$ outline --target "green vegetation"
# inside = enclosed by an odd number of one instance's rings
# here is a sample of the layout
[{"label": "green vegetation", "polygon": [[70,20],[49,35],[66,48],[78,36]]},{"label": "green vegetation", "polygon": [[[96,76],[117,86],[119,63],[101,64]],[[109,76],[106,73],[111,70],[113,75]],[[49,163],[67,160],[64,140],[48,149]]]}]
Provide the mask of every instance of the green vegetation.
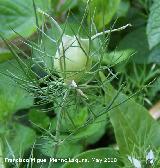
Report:
[{"label": "green vegetation", "polygon": [[[160,112],[160,65],[160,0],[26,0],[0,0],[0,168],[87,168],[130,168],[160,168],[160,126],[159,122]],[[73,158],[75,162],[65,162]],[[14,159],[25,159],[22,161],[14,161]],[[26,159],[33,160],[27,163]],[[12,158],[12,162],[7,160]]]}]

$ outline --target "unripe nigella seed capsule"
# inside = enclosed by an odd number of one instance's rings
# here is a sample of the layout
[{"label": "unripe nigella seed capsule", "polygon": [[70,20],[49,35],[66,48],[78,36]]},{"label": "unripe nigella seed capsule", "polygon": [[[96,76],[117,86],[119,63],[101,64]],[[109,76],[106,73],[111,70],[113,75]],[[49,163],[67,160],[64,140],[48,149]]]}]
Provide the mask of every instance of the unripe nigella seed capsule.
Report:
[{"label": "unripe nigella seed capsule", "polygon": [[56,54],[54,60],[54,65],[55,69],[59,72],[59,75],[63,77],[68,81],[69,81],[73,80],[78,81],[82,78],[84,74],[91,66],[91,58],[89,55],[89,40],[83,39],[73,36],[73,37],[66,35],[64,35],[58,49],[57,48]]},{"label": "unripe nigella seed capsule", "polygon": [[[77,36],[73,36],[63,35],[62,38],[61,42],[57,50],[56,54],[54,58],[54,67],[61,77],[63,77],[67,82],[73,80],[77,82],[80,80],[85,73],[85,72],[91,68],[92,60],[89,53],[89,39],[84,39],[80,38]],[[91,35],[90,41],[92,41],[98,37],[102,35],[123,30],[129,26],[131,26],[131,24],[128,24],[126,25],[116,29],[108,30],[98,33],[92,36]],[[60,34],[62,35],[63,33],[63,31],[58,23],[49,15],[40,9],[37,10],[37,11],[49,18],[50,18]]]}]

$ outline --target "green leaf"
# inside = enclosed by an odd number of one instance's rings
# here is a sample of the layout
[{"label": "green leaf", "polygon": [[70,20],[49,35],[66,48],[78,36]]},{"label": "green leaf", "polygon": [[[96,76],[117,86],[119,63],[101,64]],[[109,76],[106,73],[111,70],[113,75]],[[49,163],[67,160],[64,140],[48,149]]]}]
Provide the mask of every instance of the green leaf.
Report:
[{"label": "green leaf", "polygon": [[88,144],[93,144],[97,142],[103,135],[105,133],[107,122],[105,118],[105,121],[103,115],[102,117],[98,117],[100,118],[94,120],[94,122],[88,125],[81,129],[77,132],[75,133],[73,138],[76,139],[86,140],[85,141],[85,143]]},{"label": "green leaf", "polygon": [[116,13],[118,18],[121,17],[125,17],[130,7],[130,1],[126,0],[121,0],[118,8]]},{"label": "green leaf", "polygon": [[[12,150],[14,155],[18,157],[23,156],[24,152],[29,148],[32,146],[35,141],[36,135],[34,131],[30,128],[19,124],[16,124],[14,128],[14,130],[12,130],[12,134],[10,134],[10,135],[7,139],[8,143],[11,148],[11,150]],[[12,157],[12,153],[8,148],[6,145],[7,153],[8,151],[7,155],[11,157]]]},{"label": "green leaf", "polygon": [[[77,163],[78,162],[67,163],[61,168],[87,168],[112,168],[119,167],[123,165],[121,161],[120,162],[119,154],[118,152],[110,148],[99,148],[101,149],[90,150],[82,153],[76,156],[74,159],[77,159],[77,161],[81,161],[81,162]],[[107,158],[112,158],[110,159],[114,162],[108,162],[107,163],[107,159],[110,160]],[[82,158],[83,160],[86,159],[87,161],[88,162],[83,162],[82,163]],[[114,161],[118,160],[115,163]],[[101,164],[100,162],[101,160]]]},{"label": "green leaf", "polygon": [[[160,146],[160,140],[159,142],[160,136],[160,127],[158,123],[150,116],[148,111],[144,107],[137,103],[131,98],[129,98],[125,95],[121,93],[118,93],[118,95],[114,102],[110,111],[110,117],[112,125],[113,125],[116,138],[119,148],[121,153],[125,155],[129,155],[133,153],[139,154],[143,155],[146,150],[149,146],[150,147],[154,149]],[[109,84],[105,87],[106,101],[109,105],[117,94],[117,91]]]},{"label": "green leaf", "polygon": [[129,59],[134,53],[136,51],[133,49],[127,49],[123,50],[119,50],[111,52],[107,54],[105,54],[105,56],[103,58],[103,63],[106,64],[110,64],[110,65],[114,64],[114,65],[122,62]]},{"label": "green leaf", "polygon": [[0,137],[0,156],[1,156],[0,160],[0,164],[1,168],[5,168],[4,163],[3,155],[3,151],[4,149],[2,145],[2,141]]},{"label": "green leaf", "polygon": [[151,50],[149,54],[148,63],[153,63],[160,64],[160,44],[158,45]]},{"label": "green leaf", "polygon": [[12,58],[13,57],[11,53],[8,49],[0,48],[0,63]]},{"label": "green leaf", "polygon": [[[19,74],[22,72],[19,70],[17,62],[15,60],[11,60],[0,64],[0,120],[5,119],[7,120],[10,115],[20,109],[28,108],[32,106],[33,104],[33,97],[31,96],[17,84],[16,84],[14,80],[7,76],[2,74],[3,73],[7,74],[7,70],[15,75]],[[20,75],[18,76],[21,77]]]},{"label": "green leaf", "polygon": [[[73,142],[74,141],[70,142],[66,141],[64,143],[60,143],[58,148],[57,157],[58,158],[62,158],[73,157],[78,154],[83,150],[83,145],[81,143]],[[47,156],[52,157],[54,156],[54,145],[55,143],[53,139],[47,138],[48,139],[44,139],[40,141],[40,144],[42,144],[39,149],[43,154]]]},{"label": "green leaf", "polygon": [[128,50],[132,51],[133,52],[128,52],[128,57],[132,55],[130,54],[134,54],[133,59],[136,63],[147,63],[148,59],[149,48],[148,45],[147,38],[145,30],[145,27],[137,29],[130,33],[125,36],[120,42],[117,48],[117,50],[123,52],[121,51]]},{"label": "green leaf", "polygon": [[105,0],[107,1],[101,0],[92,0],[91,3],[91,11],[94,13],[95,10],[94,18],[93,18],[97,27],[100,29],[101,28],[103,28],[103,26],[109,24],[109,23],[116,12],[119,6],[120,0]]},{"label": "green leaf", "polygon": [[[64,116],[62,119],[62,126],[61,131],[64,132],[74,132],[74,134],[71,138],[72,140],[72,138],[76,141],[82,140],[81,141],[85,142],[85,145],[90,144],[92,144],[98,141],[105,132],[107,123],[107,119],[103,117],[101,117],[97,119],[94,120],[94,122],[89,124],[75,132],[76,128],[78,128],[80,127],[87,122],[88,116],[89,118],[88,108],[84,107],[85,108],[80,108],[80,106],[78,112],[76,109],[68,107],[69,111],[68,109],[69,113],[68,114],[64,114]],[[97,105],[97,107],[93,106],[94,110],[98,113],[102,108],[102,105],[99,103],[101,105]],[[56,118],[52,120],[52,127],[55,132],[56,124]],[[70,118],[68,118],[68,116],[69,114]],[[71,122],[74,122],[74,126],[73,123]],[[75,114],[76,112],[76,116]],[[62,135],[64,135],[63,133]],[[72,118],[72,121],[71,120]]]},{"label": "green leaf", "polygon": [[78,0],[65,0],[61,1],[54,0],[50,1],[52,2],[54,9],[55,12],[57,12],[57,14],[63,14],[63,12],[66,12],[76,6],[78,2]]},{"label": "green leaf", "polygon": [[[160,143],[159,144],[159,139],[160,137],[156,136],[160,133],[160,128],[158,124],[149,115],[149,112],[142,106],[136,103],[132,100],[127,100],[129,101],[125,103],[110,112],[111,121],[112,123],[114,128],[117,141],[119,147],[121,152],[124,154],[130,154],[134,152],[138,154],[143,154],[144,151],[150,146],[154,147],[159,147]],[[120,98],[119,96],[119,102],[121,102],[127,98],[123,95],[122,94]]]},{"label": "green leaf", "polygon": [[[92,123],[86,124],[85,123],[87,122],[88,118],[92,116],[94,113],[94,115],[98,115],[99,113],[103,108],[104,99],[103,95],[97,96],[96,96],[94,91],[93,90],[89,93],[88,91],[87,95],[89,99],[92,103],[87,105],[86,109],[86,113],[83,108],[83,113],[85,114],[81,114],[86,117],[82,120],[80,127],[85,124],[85,127],[83,127],[80,129],[74,134],[73,139],[77,139],[82,140],[87,144],[93,144],[95,143],[102,137],[106,130],[108,122],[108,119],[106,115],[104,118],[104,116],[97,118],[95,117],[94,121]],[[77,111],[77,116],[80,112],[82,113],[81,109],[80,111]],[[92,111],[92,113],[88,113],[91,111]],[[75,121],[74,117],[73,120],[74,121]],[[74,115],[76,114],[74,113],[73,113]],[[76,121],[75,123],[77,123]]]},{"label": "green leaf", "polygon": [[158,0],[154,0],[153,4],[150,9],[150,11],[147,27],[147,32],[149,44],[150,49],[152,49],[157,45],[160,43],[160,17],[159,18],[160,12],[160,1]]},{"label": "green leaf", "polygon": [[47,128],[48,127],[50,123],[50,119],[49,118],[44,112],[34,109],[33,109],[29,111],[29,120],[33,123],[37,125],[42,128]]},{"label": "green leaf", "polygon": [[[18,36],[14,32],[14,31],[18,32],[20,34],[25,37],[29,37],[30,35],[36,31],[36,21],[34,11],[33,4],[32,0],[0,0],[0,22],[1,20],[0,28],[0,32],[3,36],[4,38],[11,39],[12,39]],[[35,0],[36,7],[38,8],[38,7],[44,10],[48,9],[49,4],[49,0],[47,0],[48,2],[41,0]]]}]

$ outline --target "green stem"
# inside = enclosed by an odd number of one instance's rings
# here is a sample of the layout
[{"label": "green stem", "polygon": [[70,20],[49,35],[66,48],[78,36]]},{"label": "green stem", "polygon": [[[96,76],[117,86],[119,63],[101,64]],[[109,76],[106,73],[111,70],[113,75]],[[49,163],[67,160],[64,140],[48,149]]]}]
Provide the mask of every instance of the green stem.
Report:
[{"label": "green stem", "polygon": [[62,118],[62,114],[64,110],[65,104],[70,91],[70,89],[68,89],[65,93],[64,95],[60,109],[57,115],[57,119],[56,132],[55,139],[56,143],[54,147],[54,157],[56,157],[58,150],[59,144],[60,134],[61,122]]},{"label": "green stem", "polygon": [[113,32],[121,31],[127,28],[128,27],[133,26],[131,24],[127,24],[127,25],[117,28],[118,29],[107,30],[103,32],[98,33],[92,36],[91,39],[92,40],[93,40],[98,37],[102,35],[107,34]]}]

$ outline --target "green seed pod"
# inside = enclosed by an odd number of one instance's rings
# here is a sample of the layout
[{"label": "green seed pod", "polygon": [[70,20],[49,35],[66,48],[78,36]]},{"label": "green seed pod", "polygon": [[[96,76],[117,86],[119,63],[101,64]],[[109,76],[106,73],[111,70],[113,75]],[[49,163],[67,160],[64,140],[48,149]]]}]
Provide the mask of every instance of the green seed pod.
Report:
[{"label": "green seed pod", "polygon": [[[67,35],[63,35],[62,38],[61,42],[57,50],[56,54],[54,58],[54,67],[59,74],[60,76],[64,78],[66,82],[69,82],[73,80],[77,82],[81,80],[85,73],[86,72],[90,69],[92,64],[92,60],[89,51],[89,39],[84,39],[74,36],[72,37]],[[131,26],[131,24],[128,24],[126,25],[116,29],[108,30],[98,33],[92,36],[90,39],[92,41],[98,37],[102,35],[123,30],[129,26]],[[44,15],[49,18],[50,18],[60,34],[62,35],[63,33],[63,31],[58,23],[49,15],[40,9],[38,9],[38,12]]]},{"label": "green seed pod", "polygon": [[75,80],[76,82],[80,80],[83,76],[85,72],[91,68],[91,62],[92,64],[91,58],[89,55],[89,40],[83,39],[73,36],[73,37],[66,35],[65,34],[62,38],[62,42],[60,44],[58,49],[57,50],[54,60],[54,65],[55,69],[59,72],[59,75],[63,77],[68,81]]}]

